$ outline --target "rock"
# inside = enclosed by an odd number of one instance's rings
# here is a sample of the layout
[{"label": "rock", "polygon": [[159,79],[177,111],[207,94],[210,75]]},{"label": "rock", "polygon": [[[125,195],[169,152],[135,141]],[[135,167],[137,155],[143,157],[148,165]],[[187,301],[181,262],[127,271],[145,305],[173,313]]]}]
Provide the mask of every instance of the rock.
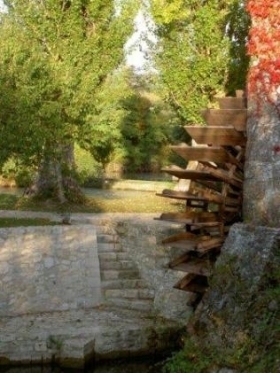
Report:
[{"label": "rock", "polygon": [[[280,293],[280,229],[264,227],[258,227],[242,224],[237,224],[232,227],[226,240],[220,256],[216,264],[215,270],[210,280],[210,287],[197,309],[189,328],[193,338],[200,347],[211,346],[211,350],[225,360],[223,365],[233,366],[241,362],[246,365],[246,358],[250,364],[262,357],[262,353],[268,348],[276,348],[279,341],[279,323],[280,315],[278,303],[279,299],[275,299]],[[218,373],[232,372],[232,370],[217,370]],[[226,365],[225,361],[231,362]]]}]

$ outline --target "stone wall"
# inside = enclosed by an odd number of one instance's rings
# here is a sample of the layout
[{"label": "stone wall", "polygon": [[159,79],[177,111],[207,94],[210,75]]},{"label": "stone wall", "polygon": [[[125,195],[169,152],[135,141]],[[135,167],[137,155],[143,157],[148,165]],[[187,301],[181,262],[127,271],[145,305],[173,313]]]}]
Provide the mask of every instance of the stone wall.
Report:
[{"label": "stone wall", "polygon": [[187,305],[189,294],[172,287],[184,274],[168,269],[168,263],[172,258],[171,248],[161,246],[161,240],[173,230],[180,229],[175,225],[171,227],[149,218],[142,219],[113,217],[106,218],[95,215],[87,219],[79,217],[71,226],[24,227],[0,229],[0,316],[7,316],[43,312],[61,311],[93,307],[102,303],[146,311],[154,311],[165,317],[177,319],[190,313],[190,309]]},{"label": "stone wall", "polygon": [[27,227],[0,229],[0,316],[12,316],[33,313],[59,311],[93,307],[101,302],[100,272],[95,229],[91,226],[61,226]]}]

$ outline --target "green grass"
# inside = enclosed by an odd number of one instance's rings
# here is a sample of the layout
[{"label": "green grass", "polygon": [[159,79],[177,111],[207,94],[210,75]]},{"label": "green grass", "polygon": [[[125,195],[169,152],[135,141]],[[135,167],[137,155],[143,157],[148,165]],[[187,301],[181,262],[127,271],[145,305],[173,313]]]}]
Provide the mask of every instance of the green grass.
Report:
[{"label": "green grass", "polygon": [[147,192],[141,192],[130,195],[129,193],[127,197],[111,196],[108,198],[102,198],[102,196],[91,197],[87,197],[85,204],[81,205],[69,204],[62,205],[51,200],[44,201],[37,199],[5,194],[0,194],[0,210],[40,211],[53,212],[60,212],[64,211],[86,213],[151,213],[160,214],[164,212],[176,212],[184,210],[184,203],[169,199],[156,196],[155,193]]},{"label": "green grass", "polygon": [[23,227],[30,226],[38,226],[53,225],[58,224],[50,221],[51,220],[40,218],[33,218],[35,219],[27,218],[0,218],[0,228],[18,227],[25,226]]}]

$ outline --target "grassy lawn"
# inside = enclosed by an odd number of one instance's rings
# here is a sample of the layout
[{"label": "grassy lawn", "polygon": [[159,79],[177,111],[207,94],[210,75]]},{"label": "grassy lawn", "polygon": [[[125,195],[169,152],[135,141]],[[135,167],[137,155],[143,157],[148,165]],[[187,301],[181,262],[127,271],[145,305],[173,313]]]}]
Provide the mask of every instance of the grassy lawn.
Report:
[{"label": "grassy lawn", "polygon": [[87,197],[86,202],[84,205],[67,204],[63,206],[50,200],[45,201],[29,198],[6,194],[0,194],[0,210],[16,210],[56,212],[62,212],[64,211],[86,213],[107,213],[111,212],[124,213],[151,213],[160,214],[164,212],[176,212],[184,210],[184,203],[182,202],[157,196],[151,192],[144,192],[142,191],[131,194],[127,193],[127,197],[123,192],[121,197],[113,194],[108,198],[104,198],[100,195],[93,197]]},{"label": "grassy lawn", "polygon": [[39,226],[52,225],[56,225],[58,224],[47,219],[39,218],[34,219],[28,218],[0,218],[0,228],[4,228],[26,226]]}]

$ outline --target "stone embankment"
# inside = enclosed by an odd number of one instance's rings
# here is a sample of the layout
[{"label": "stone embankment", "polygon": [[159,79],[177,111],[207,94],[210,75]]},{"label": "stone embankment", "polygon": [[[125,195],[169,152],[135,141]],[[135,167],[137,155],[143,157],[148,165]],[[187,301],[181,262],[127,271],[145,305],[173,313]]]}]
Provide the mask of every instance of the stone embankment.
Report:
[{"label": "stone embankment", "polygon": [[[87,359],[94,357],[100,359],[156,353],[170,348],[188,319],[192,310],[187,306],[188,294],[172,288],[180,274],[168,269],[167,264],[173,256],[169,249],[160,245],[161,239],[168,234],[181,228],[176,225],[170,228],[153,220],[154,216],[129,214],[124,217],[118,214],[72,214],[70,226],[61,225],[40,227],[24,227],[0,229],[0,322],[1,326],[0,343],[0,364],[59,362],[62,365],[83,366]],[[60,215],[48,213],[1,211],[1,216],[20,217],[46,217],[58,223],[63,219]]]}]

